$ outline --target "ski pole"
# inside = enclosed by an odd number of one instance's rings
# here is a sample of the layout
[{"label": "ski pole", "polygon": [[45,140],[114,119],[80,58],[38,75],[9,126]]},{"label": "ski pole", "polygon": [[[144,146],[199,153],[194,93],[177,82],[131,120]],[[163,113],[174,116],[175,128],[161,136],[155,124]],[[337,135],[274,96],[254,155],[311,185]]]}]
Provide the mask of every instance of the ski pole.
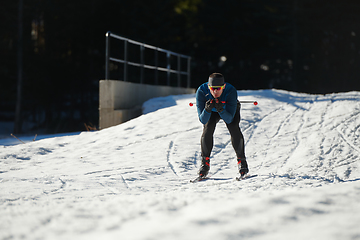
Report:
[{"label": "ski pole", "polygon": [[24,142],[11,133],[10,135],[18,140],[24,144],[26,143]]},{"label": "ski pole", "polygon": [[254,105],[258,105],[258,102],[256,101],[238,101],[241,103],[253,103]]},{"label": "ski pole", "polygon": [[[241,103],[253,103],[254,105],[258,105],[258,102],[256,101],[238,101]],[[189,105],[191,107],[195,104],[197,103],[195,102],[190,102]],[[223,100],[222,103],[225,103]]]}]

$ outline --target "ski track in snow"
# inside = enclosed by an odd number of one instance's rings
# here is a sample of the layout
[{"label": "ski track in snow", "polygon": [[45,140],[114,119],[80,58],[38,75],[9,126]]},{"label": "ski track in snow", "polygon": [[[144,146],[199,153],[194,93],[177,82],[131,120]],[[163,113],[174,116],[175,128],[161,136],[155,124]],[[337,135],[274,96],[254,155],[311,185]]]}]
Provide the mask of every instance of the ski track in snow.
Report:
[{"label": "ski track in snow", "polygon": [[360,239],[360,174],[359,170],[360,140],[360,92],[353,92],[323,95],[311,95],[278,90],[263,90],[259,91],[239,91],[239,100],[257,100],[260,105],[242,104],[240,125],[245,139],[246,154],[251,174],[255,177],[235,182],[237,174],[236,156],[225,124],[222,120],[218,123],[214,136],[214,146],[211,159],[210,179],[193,184],[188,181],[195,178],[201,161],[200,142],[202,126],[198,119],[195,107],[189,107],[187,103],[195,101],[195,94],[152,99],[144,104],[144,115],[120,125],[94,132],[84,132],[78,135],[56,137],[12,146],[0,146],[0,239],[221,239]]}]

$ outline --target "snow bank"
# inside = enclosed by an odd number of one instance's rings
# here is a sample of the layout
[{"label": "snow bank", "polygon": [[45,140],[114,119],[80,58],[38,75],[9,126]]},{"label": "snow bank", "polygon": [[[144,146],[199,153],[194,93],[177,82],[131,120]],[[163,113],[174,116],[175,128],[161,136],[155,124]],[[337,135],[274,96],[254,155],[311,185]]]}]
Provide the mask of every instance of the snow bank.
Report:
[{"label": "snow bank", "polygon": [[146,114],[123,124],[96,132],[85,132],[71,136],[59,136],[11,146],[1,143],[0,150],[0,239],[7,239],[221,239],[360,239],[360,174],[359,170],[360,92],[353,92],[324,95],[313,95],[274,90],[257,91],[239,91],[239,100],[257,100],[260,105],[243,104],[241,111],[242,120],[240,124],[246,143],[246,153],[251,173],[254,177],[240,182],[234,181],[237,171],[235,155],[225,124],[220,120],[215,133],[215,142],[211,160],[210,180],[190,184],[188,180],[196,176],[200,159],[200,138],[202,130],[195,107],[189,107],[188,102],[195,102],[195,95],[173,96],[151,100],[144,104]]}]

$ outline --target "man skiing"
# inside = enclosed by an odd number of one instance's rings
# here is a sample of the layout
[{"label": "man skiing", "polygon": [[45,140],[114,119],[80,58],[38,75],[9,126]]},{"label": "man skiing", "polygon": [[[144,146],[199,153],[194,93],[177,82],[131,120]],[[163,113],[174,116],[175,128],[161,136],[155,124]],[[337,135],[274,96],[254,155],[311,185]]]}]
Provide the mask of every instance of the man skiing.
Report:
[{"label": "man skiing", "polygon": [[239,126],[240,118],[240,104],[237,98],[237,91],[235,87],[228,83],[225,83],[223,75],[219,73],[214,73],[209,76],[208,82],[203,84],[197,89],[196,96],[196,105],[200,122],[204,125],[201,140],[201,151],[202,159],[201,166],[199,170],[199,178],[205,178],[209,172],[210,166],[210,156],[213,146],[213,136],[216,125],[220,119],[223,119],[230,133],[232,145],[236,153],[239,172],[242,178],[249,172],[244,149],[244,138]]}]

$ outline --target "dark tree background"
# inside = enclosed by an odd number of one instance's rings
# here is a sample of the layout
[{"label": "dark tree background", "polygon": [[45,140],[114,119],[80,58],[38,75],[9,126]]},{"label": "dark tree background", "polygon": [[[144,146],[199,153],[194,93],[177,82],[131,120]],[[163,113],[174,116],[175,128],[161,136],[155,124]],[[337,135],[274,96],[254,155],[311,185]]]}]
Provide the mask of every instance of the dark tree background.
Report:
[{"label": "dark tree background", "polygon": [[[32,130],[42,129],[49,133],[85,130],[84,123],[98,125],[98,80],[104,79],[105,51],[105,35],[107,31],[135,40],[187,55],[192,56],[191,75],[191,87],[196,88],[213,72],[222,72],[227,80],[238,89],[262,89],[275,88],[301,92],[326,94],[327,93],[360,90],[360,13],[360,2],[349,0],[335,1],[305,0],[153,0],[15,0],[3,2],[0,11],[0,121],[14,121],[17,98],[17,91],[19,75],[19,45],[22,55],[21,122],[31,123]],[[19,32],[19,7],[22,1],[22,40]],[[222,56],[227,57],[225,62],[219,61]],[[21,127],[14,132],[22,132]]]}]

